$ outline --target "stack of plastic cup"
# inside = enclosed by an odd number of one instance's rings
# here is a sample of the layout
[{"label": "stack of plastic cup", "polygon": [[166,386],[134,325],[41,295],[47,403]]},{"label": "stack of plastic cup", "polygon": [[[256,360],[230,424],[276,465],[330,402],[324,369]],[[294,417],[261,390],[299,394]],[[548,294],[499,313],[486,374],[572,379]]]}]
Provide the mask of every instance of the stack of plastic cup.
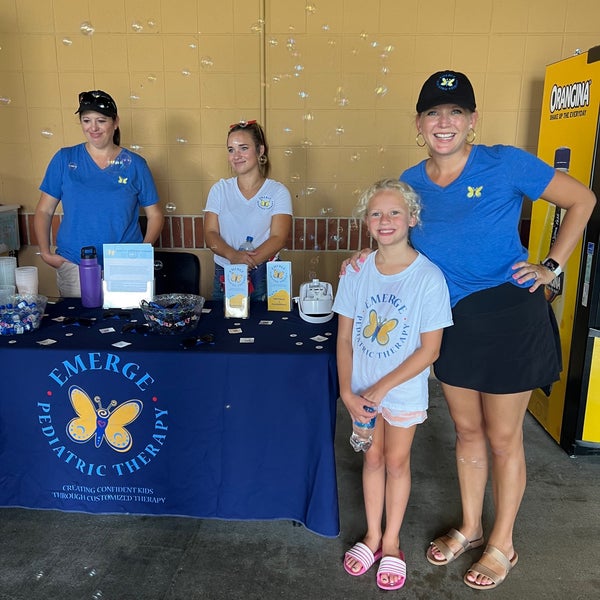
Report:
[{"label": "stack of plastic cup", "polygon": [[13,301],[15,293],[15,286],[6,284],[0,284],[0,306],[5,306]]},{"label": "stack of plastic cup", "polygon": [[17,261],[16,257],[6,257],[2,256],[4,257],[0,257],[0,284],[11,285],[16,285],[15,278],[15,270],[17,265]]},{"label": "stack of plastic cup", "polygon": [[17,267],[14,272],[16,285],[19,294],[38,294],[38,269],[34,266],[24,266],[22,267]]}]

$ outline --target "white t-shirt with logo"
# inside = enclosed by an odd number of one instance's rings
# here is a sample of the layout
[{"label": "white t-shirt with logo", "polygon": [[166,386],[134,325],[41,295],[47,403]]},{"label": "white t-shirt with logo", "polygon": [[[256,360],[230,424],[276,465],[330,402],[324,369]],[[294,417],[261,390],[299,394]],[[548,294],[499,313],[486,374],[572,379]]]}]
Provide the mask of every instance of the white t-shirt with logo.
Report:
[{"label": "white t-shirt with logo", "polygon": [[[340,280],[333,307],[334,312],[354,320],[352,336],[353,358],[351,387],[354,393],[360,394],[398,366],[420,346],[420,334],[453,325],[448,288],[441,270],[420,253],[410,266],[399,274],[384,275],[379,272],[375,264],[376,252],[369,254],[358,273],[349,267]],[[393,389],[383,399],[381,406],[396,411],[422,411],[428,408],[428,367],[418,375]]]},{"label": "white t-shirt with logo", "polygon": [[[241,194],[235,177],[220,180],[212,186],[208,196],[205,212],[215,213],[218,217],[221,236],[227,244],[236,249],[245,241],[247,236],[253,236],[253,247],[258,247],[270,237],[271,220],[274,215],[281,214],[287,214],[292,215],[292,205],[290,193],[284,185],[272,179],[266,179],[261,188],[252,199],[248,200]],[[229,265],[227,258],[214,254],[214,261],[221,266]]]}]

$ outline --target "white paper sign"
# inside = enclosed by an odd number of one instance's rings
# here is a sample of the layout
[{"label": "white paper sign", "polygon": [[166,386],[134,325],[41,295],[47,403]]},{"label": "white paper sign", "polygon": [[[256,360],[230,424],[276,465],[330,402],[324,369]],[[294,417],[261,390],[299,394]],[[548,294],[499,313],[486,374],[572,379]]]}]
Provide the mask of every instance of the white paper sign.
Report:
[{"label": "white paper sign", "polygon": [[139,308],[141,300],[151,301],[154,294],[154,250],[151,244],[145,243],[138,244],[103,244],[104,259],[103,288],[104,299],[103,308]]}]

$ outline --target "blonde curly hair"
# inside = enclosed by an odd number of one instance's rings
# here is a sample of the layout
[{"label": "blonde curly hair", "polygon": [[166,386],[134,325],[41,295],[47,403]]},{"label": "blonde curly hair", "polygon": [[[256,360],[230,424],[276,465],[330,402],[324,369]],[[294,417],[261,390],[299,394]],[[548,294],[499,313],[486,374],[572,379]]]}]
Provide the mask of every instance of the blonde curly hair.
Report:
[{"label": "blonde curly hair", "polygon": [[409,215],[415,219],[415,225],[420,225],[421,202],[420,197],[414,189],[409,185],[397,179],[386,178],[376,182],[363,191],[353,212],[354,217],[361,220],[365,218],[369,202],[374,195],[382,191],[388,190],[395,191],[401,194],[405,201],[409,211]]}]

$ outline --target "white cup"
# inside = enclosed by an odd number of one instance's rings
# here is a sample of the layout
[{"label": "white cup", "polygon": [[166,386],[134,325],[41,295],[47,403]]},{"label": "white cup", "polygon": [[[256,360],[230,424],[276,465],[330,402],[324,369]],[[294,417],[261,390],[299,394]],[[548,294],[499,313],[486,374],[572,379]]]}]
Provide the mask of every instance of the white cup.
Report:
[{"label": "white cup", "polygon": [[16,257],[0,257],[0,284],[15,285],[15,270],[17,262]]},{"label": "white cup", "polygon": [[12,298],[15,293],[15,289],[16,289],[14,285],[0,284],[0,306],[3,306],[12,302]]},{"label": "white cup", "polygon": [[25,266],[15,268],[15,280],[17,289],[19,294],[38,294],[38,269],[34,266]]}]

